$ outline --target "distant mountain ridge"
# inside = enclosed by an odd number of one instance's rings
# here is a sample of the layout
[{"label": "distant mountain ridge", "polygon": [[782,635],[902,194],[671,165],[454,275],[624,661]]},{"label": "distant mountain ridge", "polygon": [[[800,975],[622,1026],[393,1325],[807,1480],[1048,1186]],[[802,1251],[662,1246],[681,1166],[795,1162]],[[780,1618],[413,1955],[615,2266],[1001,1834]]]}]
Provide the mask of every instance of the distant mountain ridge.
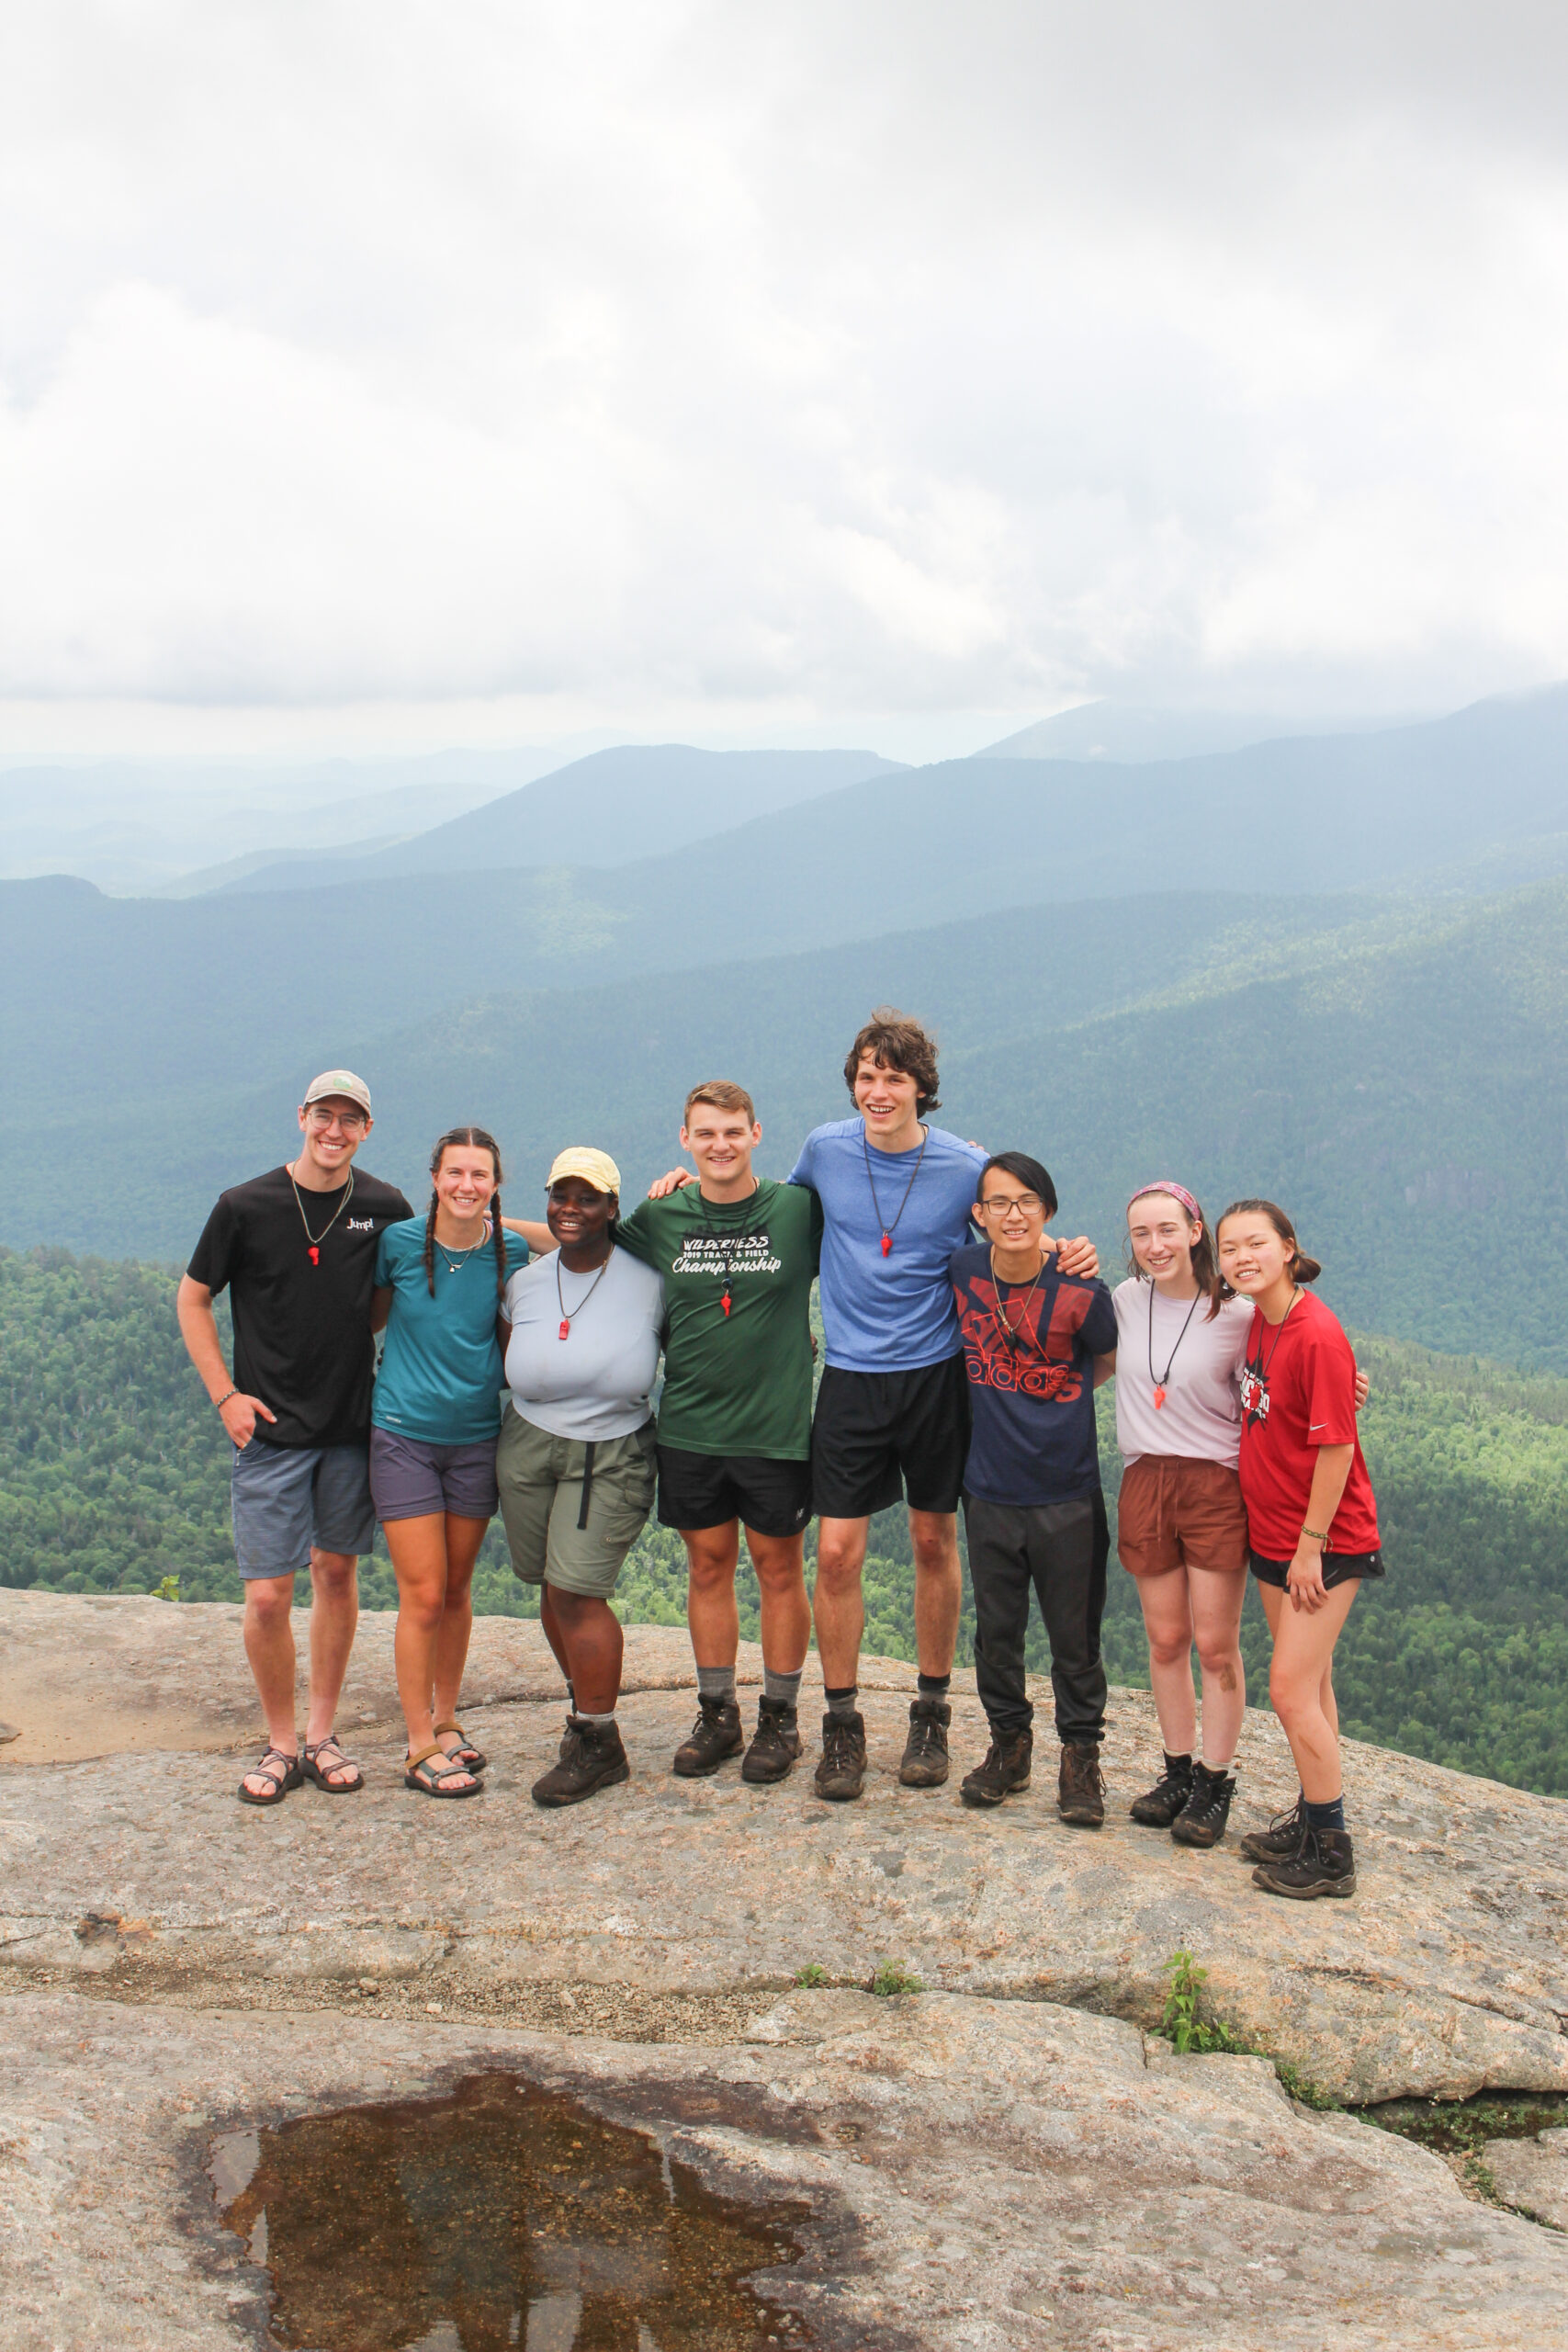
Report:
[{"label": "distant mountain ridge", "polygon": [[1055,714],[983,749],[976,756],[1106,761],[1112,763],[1137,764],[1233,751],[1287,738],[1377,732],[1419,721],[1415,714],[1404,714],[1377,721],[1363,714],[1319,718],[1207,709],[1186,710],[1125,704],[1103,699],[1083,704]]}]

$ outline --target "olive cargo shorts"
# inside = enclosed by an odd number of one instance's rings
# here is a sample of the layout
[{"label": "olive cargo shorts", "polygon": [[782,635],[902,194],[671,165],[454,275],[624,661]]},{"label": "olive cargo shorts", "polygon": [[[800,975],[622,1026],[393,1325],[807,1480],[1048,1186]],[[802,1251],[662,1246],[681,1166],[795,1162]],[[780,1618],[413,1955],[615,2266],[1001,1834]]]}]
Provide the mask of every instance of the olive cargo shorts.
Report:
[{"label": "olive cargo shorts", "polygon": [[514,1576],[528,1585],[547,1583],[567,1593],[608,1600],[615,1589],[621,1566],[649,1518],[654,1499],[657,1466],[654,1420],[628,1436],[589,1442],[558,1437],[525,1419],[509,1403],[504,1411],[495,1460],[501,1506]]}]

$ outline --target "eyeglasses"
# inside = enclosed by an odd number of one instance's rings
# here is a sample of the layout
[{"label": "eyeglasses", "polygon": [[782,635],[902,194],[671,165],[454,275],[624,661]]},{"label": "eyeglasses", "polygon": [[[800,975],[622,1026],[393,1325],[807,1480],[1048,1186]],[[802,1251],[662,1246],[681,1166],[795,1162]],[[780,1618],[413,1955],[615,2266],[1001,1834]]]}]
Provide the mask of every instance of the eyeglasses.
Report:
[{"label": "eyeglasses", "polygon": [[1044,1211],[1044,1204],[1039,1196],[1031,1192],[1018,1196],[992,1196],[980,1202],[979,1205],[986,1214],[999,1216],[1011,1210],[1016,1210],[1026,1217]]},{"label": "eyeglasses", "polygon": [[367,1124],[366,1114],[360,1111],[338,1112],[319,1104],[309,1106],[307,1114],[310,1125],[317,1129],[325,1130],[336,1125],[341,1126],[345,1133],[363,1131]]}]

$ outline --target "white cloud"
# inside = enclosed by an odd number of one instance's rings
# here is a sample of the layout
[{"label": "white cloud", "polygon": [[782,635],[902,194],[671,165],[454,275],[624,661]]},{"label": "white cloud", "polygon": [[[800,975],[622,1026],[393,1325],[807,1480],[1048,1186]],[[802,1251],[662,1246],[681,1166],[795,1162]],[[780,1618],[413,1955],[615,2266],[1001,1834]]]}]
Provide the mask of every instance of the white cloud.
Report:
[{"label": "white cloud", "polygon": [[360,712],[369,731],[543,727],[825,725],[855,713],[1026,712],[1099,691],[1333,703],[1435,703],[1568,670],[1568,599],[1556,559],[1568,517],[1562,397],[1568,374],[1568,180],[1556,119],[1565,35],[1556,11],[1404,5],[1263,12],[1235,0],[942,7],[905,0],[765,10],[666,0],[554,6],[273,2],[265,10],[58,1],[0,31],[0,692],[15,713],[177,706]]}]

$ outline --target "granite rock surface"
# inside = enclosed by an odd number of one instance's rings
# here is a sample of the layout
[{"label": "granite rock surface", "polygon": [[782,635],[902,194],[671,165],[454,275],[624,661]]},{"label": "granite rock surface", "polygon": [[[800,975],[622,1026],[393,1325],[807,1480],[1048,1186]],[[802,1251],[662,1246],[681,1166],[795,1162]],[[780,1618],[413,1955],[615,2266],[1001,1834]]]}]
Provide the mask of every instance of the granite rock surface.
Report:
[{"label": "granite rock surface", "polygon": [[[340,1722],[366,1766],[367,1791],[344,1799],[306,1789],[269,1811],[237,1804],[238,1758],[201,1752],[239,1739],[255,1717],[233,1609],[0,1594],[0,1713],[21,1722],[39,1706],[96,1752],[50,1767],[29,1758],[27,1738],[0,1748],[0,1971],[38,1985],[91,1976],[102,1990],[145,2002],[172,1988],[220,2001],[265,1983],[277,2000],[349,1996],[361,1983],[428,1989],[471,2014],[529,1987],[579,1985],[605,1999],[777,1992],[809,1964],[840,1985],[863,1984],[888,1960],[946,1993],[1070,2006],[1156,2025],[1168,1955],[1183,1947],[1208,1967],[1213,2006],[1245,2035],[1342,2100],[1468,2096],[1486,2088],[1568,2090],[1568,1805],[1348,1743],[1346,1775],[1361,1882],[1353,1900],[1292,1906],[1258,1894],[1233,1846],[1195,1853],[1130,1822],[1125,1805],[1158,1771],[1159,1736],[1146,1695],[1115,1693],[1105,1761],[1111,1801],[1103,1832],[1069,1829],[1056,1815],[1046,1697],[1033,1788],[994,1814],[964,1810],[955,1781],[986,1744],[971,1678],[954,1682],[953,1782],[939,1792],[905,1792],[896,1781],[913,1673],[897,1666],[867,1670],[864,1697],[873,1770],[862,1803],[829,1808],[812,1795],[816,1694],[802,1694],[807,1756],[781,1787],[749,1789],[732,1765],[709,1781],[677,1781],[668,1765],[694,1706],[689,1653],[680,1631],[629,1628],[623,1724],[634,1771],[630,1784],[564,1813],[539,1813],[527,1792],[559,1741],[561,1688],[536,1624],[491,1618],[478,1626],[464,1720],[492,1759],[482,1798],[443,1807],[403,1791],[400,1727],[390,1721],[389,1618],[366,1618]],[[1287,1750],[1272,1717],[1247,1719],[1234,1830],[1262,1821],[1294,1796]],[[162,1712],[175,1723],[159,1746],[117,1745],[118,1724]]]},{"label": "granite rock surface", "polygon": [[1261,2060],[1173,2057],[1127,2022],[1051,2005],[941,1995],[878,2001],[853,1992],[796,1994],[769,2007],[725,2047],[644,2047],[441,2024],[191,2012],[19,1989],[3,1998],[7,2063],[1,2092],[0,2352],[233,2352],[265,2343],[269,2278],[222,2221],[209,2171],[215,2143],[290,2115],[379,2098],[438,2095],[467,2075],[501,2068],[573,2094],[605,2119],[650,2132],[709,2187],[733,2196],[805,2205],[800,2259],[769,2273],[768,2291],[799,2314],[815,2346],[879,2352],[1540,2352],[1557,2341],[1568,2293],[1568,2239],[1466,2200],[1440,2159],[1370,2126],[1295,2108]]},{"label": "granite rock surface", "polygon": [[1568,2233],[1568,2128],[1559,2127],[1541,2132],[1531,2138],[1488,2142],[1483,2154],[1500,2195],[1508,2202]]}]

